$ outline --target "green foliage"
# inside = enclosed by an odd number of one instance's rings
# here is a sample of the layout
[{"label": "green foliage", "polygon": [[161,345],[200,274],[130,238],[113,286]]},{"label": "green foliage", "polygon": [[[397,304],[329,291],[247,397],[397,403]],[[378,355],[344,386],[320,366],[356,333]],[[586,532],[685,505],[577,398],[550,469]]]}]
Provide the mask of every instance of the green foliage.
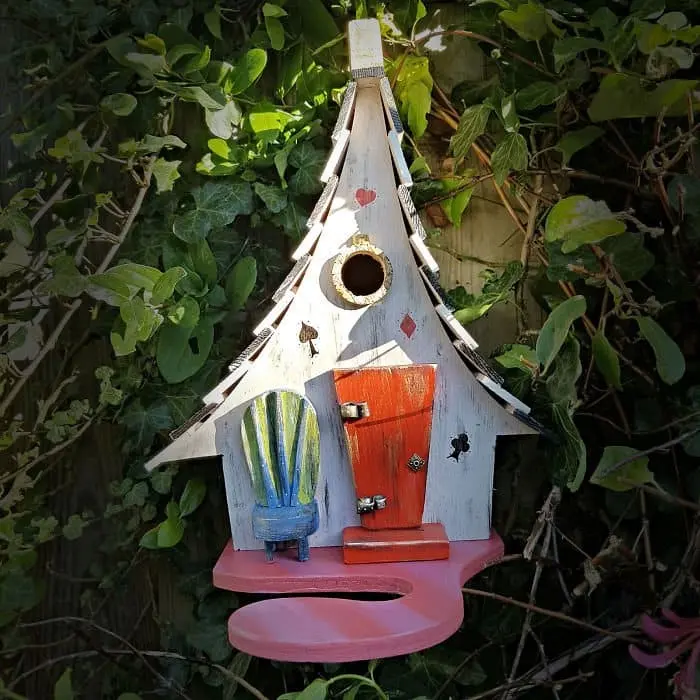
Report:
[{"label": "green foliage", "polygon": [[450,298],[455,307],[454,315],[463,324],[471,322],[485,315],[493,306],[506,300],[511,294],[514,287],[523,276],[523,267],[521,263],[514,261],[508,264],[500,276],[492,270],[487,270],[484,275],[485,282],[479,295],[469,294],[464,287],[458,287],[450,291]]},{"label": "green foliage", "polygon": [[557,305],[548,317],[538,336],[536,348],[537,361],[541,366],[543,374],[547,372],[566,339],[575,320],[583,316],[586,310],[586,299],[580,295],[576,295]]},{"label": "green foliage", "polygon": [[[154,608],[164,648],[180,658],[151,659],[168,686],[136,658],[96,667],[92,658],[55,659],[53,697],[101,696],[132,700],[158,693],[230,698],[244,690],[220,669],[251,679],[270,698],[408,698],[481,694],[503,683],[503,656],[515,650],[522,620],[520,610],[491,601],[468,604],[468,634],[417,655],[371,663],[364,677],[337,667],[279,666],[232,651],[225,630],[236,596],[211,590],[211,567],[229,533],[217,470],[203,464],[172,466],[147,476],[140,465],[196,410],[247,337],[247,314],[286,272],[285,238],[299,239],[321,185],[318,180],[347,77],[343,29],[353,16],[378,16],[385,39],[386,66],[408,135],[404,142],[419,202],[439,202],[429,213],[457,227],[479,200],[500,201],[488,182],[492,174],[518,218],[512,229],[529,232],[530,260],[488,266],[481,291],[458,287],[449,293],[460,322],[471,323],[505,302],[519,312],[518,336],[494,354],[508,389],[527,402],[553,439],[537,446],[535,468],[518,458],[507,522],[494,524],[518,552],[536,516],[512,525],[546,480],[572,492],[560,508],[553,537],[566,530],[561,565],[542,570],[552,607],[564,606],[556,573],[578,597],[582,570],[586,583],[603,578],[586,602],[592,619],[605,627],[647,608],[676,586],[687,523],[678,518],[678,502],[657,504],[655,492],[697,501],[700,410],[696,322],[700,194],[697,172],[697,85],[695,65],[700,19],[691,2],[578,3],[501,0],[463,4],[464,21],[454,26],[421,0],[260,2],[248,12],[238,3],[31,0],[7,5],[8,24],[19,29],[3,50],[9,104],[1,122],[17,151],[4,178],[6,194],[0,214],[0,317],[0,402],[28,375],[36,398],[0,413],[0,627],[7,668],[25,668],[31,655],[8,653],[33,643],[23,622],[40,618],[51,546],[90,548],[89,571],[79,572],[80,604],[86,618],[98,620],[113,593],[133,585],[134,568],[152,557],[166,557],[192,613],[183,621]],[[456,87],[443,99],[438,56],[422,39],[427,25],[479,34],[489,79]],[[103,448],[121,452],[125,473],[111,485],[103,512],[77,498],[91,469],[92,431],[104,428],[118,435]],[[643,530],[652,540],[654,592],[627,582],[636,569],[596,554],[610,531],[638,555],[640,485],[650,491]],[[518,564],[494,568],[482,582],[501,594],[526,601],[531,585]],[[538,641],[554,659],[582,642],[543,623]],[[36,350],[57,329],[55,379],[30,369]],[[631,697],[639,692],[610,654],[614,673],[592,654],[596,675]],[[421,153],[427,135],[450,142],[451,158],[438,163]],[[523,288],[550,314],[539,332]],[[70,512],[55,510],[59,498],[72,484]],[[528,640],[522,658],[539,665],[541,658]],[[690,608],[698,603],[687,586],[679,597]],[[91,632],[101,651],[118,645]],[[2,675],[0,695],[10,695],[11,675]],[[104,674],[104,685],[95,690],[89,679]],[[678,443],[660,451],[653,446],[675,438]],[[494,656],[479,638],[499,644]],[[572,558],[588,551],[582,568]]]},{"label": "green foliage", "polygon": [[648,468],[649,458],[633,448],[622,446],[607,446],[604,451],[600,461],[590,479],[591,483],[601,486],[613,491],[627,491],[636,487],[653,481],[654,477]]},{"label": "green foliage", "polygon": [[545,239],[550,242],[557,241],[562,241],[561,249],[563,253],[568,253],[585,244],[597,243],[611,236],[619,235],[626,230],[625,224],[614,216],[605,202],[592,200],[586,196],[576,195],[561,200],[549,211],[545,232]]}]

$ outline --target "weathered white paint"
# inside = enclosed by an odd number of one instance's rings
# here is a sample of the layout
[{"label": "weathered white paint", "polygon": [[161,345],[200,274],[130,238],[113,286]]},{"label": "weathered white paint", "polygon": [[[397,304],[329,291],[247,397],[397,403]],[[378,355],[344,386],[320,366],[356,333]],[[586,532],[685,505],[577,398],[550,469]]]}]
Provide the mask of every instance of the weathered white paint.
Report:
[{"label": "weathered white paint", "polygon": [[437,313],[440,317],[459,339],[461,339],[470,349],[474,350],[479,347],[477,342],[454,316],[450,310],[443,304],[438,304],[435,308]]},{"label": "weathered white paint", "polygon": [[272,307],[268,313],[254,329],[252,333],[256,336],[260,334],[266,327],[274,327],[292,302],[295,296],[295,292],[290,290]]},{"label": "weathered white paint", "polygon": [[338,138],[333,147],[323,170],[320,178],[322,182],[326,183],[331,180],[332,176],[337,174],[348,147],[350,136],[350,131],[345,129],[338,134]]},{"label": "weathered white paint", "polygon": [[410,187],[414,184],[401,147],[401,142],[396,131],[391,129],[388,134],[388,140],[394,164],[397,170],[399,182],[406,187]]},{"label": "weathered white paint", "polygon": [[351,71],[358,71],[375,68],[383,68],[383,54],[379,21],[375,19],[367,19],[360,21],[351,21],[348,26],[348,39]]},{"label": "weathered white paint", "polygon": [[477,373],[476,376],[477,380],[483,384],[486,388],[505,402],[528,416],[531,410],[531,409],[516,397],[483,373]]},{"label": "weathered white paint", "polygon": [[[378,87],[358,88],[356,109],[347,154],[333,202],[310,263],[293,300],[273,335],[243,378],[203,425],[186,433],[151,462],[150,467],[168,460],[216,454],[222,454],[233,539],[237,549],[261,549],[263,545],[253,537],[250,517],[254,499],[240,439],[240,419],[251,398],[270,389],[285,388],[304,393],[316,407],[321,434],[321,466],[317,495],[321,527],[310,539],[311,546],[340,545],[343,527],[359,524],[351,472],[331,373],[332,369],[422,363],[438,364],[424,522],[442,522],[451,540],[484,539],[489,536],[491,495],[496,435],[535,433],[505,411],[473,376],[454,347],[418,271],[398,197],[388,138],[384,127],[383,107]],[[333,288],[330,271],[337,253],[356,233],[366,234],[371,242],[383,251],[393,267],[393,282],[385,298],[376,305],[356,309],[344,302]],[[309,347],[297,339],[302,321],[319,331],[314,344],[319,353],[311,359]],[[468,434],[471,448],[456,461],[450,458],[452,438],[461,433]],[[360,208],[353,195],[360,188],[376,190],[377,197],[371,204]],[[399,327],[409,313],[417,327],[409,339]]]},{"label": "weathered white paint", "polygon": [[323,229],[323,224],[319,222],[313,225],[313,226],[304,237],[297,248],[292,255],[293,260],[297,261],[305,255],[309,253],[318,239]]},{"label": "weathered white paint", "polygon": [[423,241],[419,234],[415,233],[410,236],[410,243],[421,263],[427,266],[429,270],[435,274],[439,273],[439,266]]}]

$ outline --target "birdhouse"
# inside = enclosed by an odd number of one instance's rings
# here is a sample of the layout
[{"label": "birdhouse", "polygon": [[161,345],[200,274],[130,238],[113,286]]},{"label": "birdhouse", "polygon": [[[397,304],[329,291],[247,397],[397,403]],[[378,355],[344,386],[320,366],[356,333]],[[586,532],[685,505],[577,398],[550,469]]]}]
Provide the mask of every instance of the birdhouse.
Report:
[{"label": "birdhouse", "polygon": [[[424,241],[426,235],[410,195],[412,179],[402,151],[403,126],[384,69],[379,23],[374,19],[349,22],[350,78],[332,138],[332,151],[321,177],[326,186],[307,222],[308,231],[293,255],[295,264],[273,297],[274,305],[253,331],[254,340],[230,366],[229,375],[203,398],[203,408],[171,436],[174,440],[146,466],[150,469],[169,461],[218,456],[222,458],[232,538],[213,571],[214,585],[227,590],[276,595],[237,609],[229,620],[229,639],[235,648],[260,657],[297,662],[341,662],[409,653],[437,644],[455,632],[463,620],[462,586],[467,579],[502,556],[503,545],[490,522],[495,445],[498,435],[527,435],[539,432],[529,408],[503,388],[501,379],[478,353],[476,342],[453,315],[449,299],[438,282],[438,267]],[[356,599],[353,594],[385,594],[385,600]]]}]

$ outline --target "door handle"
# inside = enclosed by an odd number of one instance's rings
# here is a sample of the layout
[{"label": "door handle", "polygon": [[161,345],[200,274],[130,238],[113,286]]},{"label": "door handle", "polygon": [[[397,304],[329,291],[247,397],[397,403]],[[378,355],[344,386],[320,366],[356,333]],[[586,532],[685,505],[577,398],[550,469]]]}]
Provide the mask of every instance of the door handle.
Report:
[{"label": "door handle", "polygon": [[357,499],[357,514],[364,514],[379,510],[386,508],[387,502],[387,497],[380,495],[376,495],[368,497],[362,497]]}]

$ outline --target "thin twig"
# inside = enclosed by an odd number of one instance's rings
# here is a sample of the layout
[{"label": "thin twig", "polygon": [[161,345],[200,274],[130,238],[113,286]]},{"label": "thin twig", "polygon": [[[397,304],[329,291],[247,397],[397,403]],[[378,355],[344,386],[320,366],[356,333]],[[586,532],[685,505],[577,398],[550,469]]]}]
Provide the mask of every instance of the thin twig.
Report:
[{"label": "thin twig", "polygon": [[[561,497],[561,488],[553,487],[544,503],[527,544],[524,553],[525,558],[530,558],[541,535],[544,527],[543,541],[540,550],[540,558],[537,562],[531,586],[529,597],[529,605],[534,604],[543,569],[542,558],[548,557],[553,532],[552,521]],[[531,632],[532,610],[527,610],[519,641],[513,661],[508,679],[510,683],[515,680],[527,638]],[[506,690],[503,696],[503,700],[511,696]]]},{"label": "thin twig", "polygon": [[572,677],[554,681],[542,680],[535,682],[528,680],[520,680],[504,684],[495,688],[485,691],[476,695],[471,695],[468,700],[482,700],[486,698],[494,696],[503,691],[514,690],[528,690],[538,687],[543,687],[560,686],[589,679],[595,675],[593,671],[581,673]]},{"label": "thin twig", "polygon": [[512,57],[539,72],[550,77],[557,77],[547,69],[542,67],[508,48],[491,38],[474,32],[463,30],[441,30],[429,34],[415,41],[416,45],[424,43],[437,36],[459,36],[486,43],[499,49],[511,55]]},{"label": "thin twig", "polygon": [[647,515],[646,498],[645,491],[640,489],[639,493],[642,524],[643,538],[646,566],[647,566],[649,585],[652,592],[655,591],[655,583],[653,557],[652,553],[649,520]]},{"label": "thin twig", "polygon": [[617,462],[605,471],[608,473],[615,473],[622,467],[640,458],[666,449],[682,442],[700,433],[700,427],[685,432],[670,440],[642,451],[637,452]]},{"label": "thin twig", "polygon": [[[61,335],[73,316],[82,305],[82,299],[78,298],[73,301],[44,345],[28,367],[13,385],[0,405],[0,417],[2,417],[18,395],[22,388],[49,353],[56,345]],[[122,227],[116,243],[109,249],[102,262],[97,269],[97,274],[105,272],[128,234],[141,208],[150,184],[153,166],[155,162],[155,156],[148,160],[144,175],[143,183],[138,192],[128,216]]]},{"label": "thin twig", "polygon": [[598,634],[609,636],[622,641],[633,643],[637,641],[635,637],[626,634],[605,629],[598,626],[572,617],[563,613],[539,607],[539,606],[520,601],[489,591],[480,590],[467,587],[463,587],[462,592],[470,595],[492,599],[500,602],[518,607],[559,620],[563,622],[589,630]]},{"label": "thin twig", "polygon": [[[90,627],[97,631],[118,641],[128,648],[132,653],[140,658],[146,667],[163,685],[163,687],[167,687],[171,684],[145,657],[139,650],[126,639],[120,635],[106,628],[87,618],[72,616],[64,616],[62,617],[50,618],[35,622],[25,623],[19,626],[25,628],[30,628],[54,624],[85,625]],[[180,689],[176,687],[175,690],[180,696],[189,700],[189,697]]]},{"label": "thin twig", "polygon": [[0,128],[0,137],[5,135],[21,117],[23,113],[30,109],[41,100],[48,91],[84,66],[101,52],[112,38],[109,40],[103,41],[85,53],[77,60],[66,68],[58,75],[43,85],[26,103],[21,106],[21,110],[9,116],[5,122]]}]

